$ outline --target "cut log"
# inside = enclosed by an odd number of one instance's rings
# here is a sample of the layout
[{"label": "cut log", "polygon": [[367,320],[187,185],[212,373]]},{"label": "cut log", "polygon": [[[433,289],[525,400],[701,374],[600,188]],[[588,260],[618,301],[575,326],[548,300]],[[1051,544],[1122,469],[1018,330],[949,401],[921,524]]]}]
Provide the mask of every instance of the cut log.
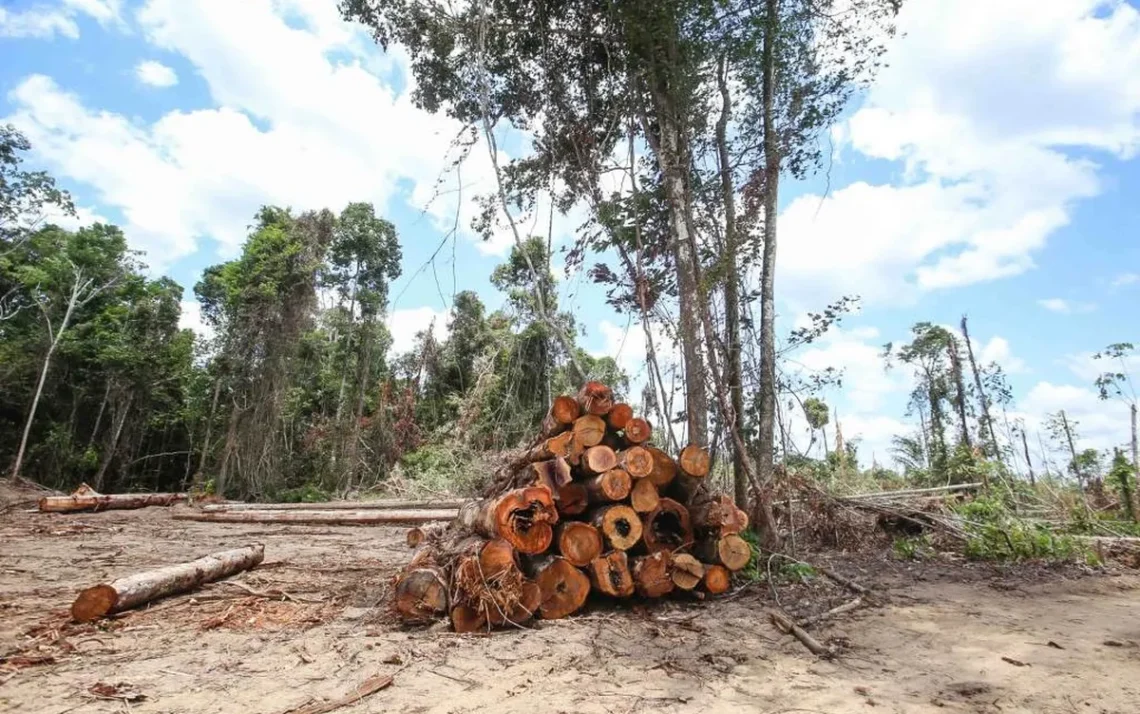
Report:
[{"label": "cut log", "polygon": [[439,539],[446,530],[446,525],[442,523],[435,523],[414,527],[409,529],[406,534],[406,540],[408,547],[415,548],[427,541],[433,541]]},{"label": "cut log", "polygon": [[558,551],[568,562],[577,567],[584,567],[600,555],[602,548],[602,538],[596,527],[588,523],[576,521],[567,521],[559,524],[556,529],[555,542]]},{"label": "cut log", "polygon": [[380,510],[444,510],[457,509],[471,499],[432,500],[384,499],[367,501],[338,501],[307,503],[254,503],[232,502],[203,505],[200,510],[207,513],[227,511],[282,511],[299,510],[310,511],[327,510],[331,511]]},{"label": "cut log", "polygon": [[574,433],[568,431],[542,441],[528,451],[521,463],[512,464],[514,471],[530,462],[543,461],[560,457],[567,458],[571,455],[571,445],[574,439]]},{"label": "cut log", "polygon": [[637,513],[642,514],[652,512],[659,505],[660,497],[657,488],[649,478],[634,480],[630,495],[630,505]]},{"label": "cut log", "polygon": [[591,521],[599,530],[606,545],[613,549],[620,550],[627,550],[637,544],[642,535],[642,523],[636,512],[628,506],[615,504],[601,507],[591,515]]},{"label": "cut log", "polygon": [[577,397],[578,402],[584,414],[591,414],[597,416],[605,416],[610,412],[614,404],[612,390],[607,386],[597,381],[588,381],[582,387]]},{"label": "cut log", "polygon": [[107,615],[127,610],[163,597],[188,591],[208,583],[254,567],[263,561],[264,547],[261,543],[219,552],[190,562],[173,565],[115,580],[108,584],[101,584],[81,591],[71,607],[72,618],[78,622],[89,622]]},{"label": "cut log", "polygon": [[694,548],[693,552],[702,562],[723,565],[731,571],[741,570],[747,565],[751,558],[751,550],[747,542],[737,534],[728,534],[718,539],[710,538],[699,541]]},{"label": "cut log", "polygon": [[736,507],[731,497],[723,494],[718,494],[689,507],[694,530],[698,534],[719,537],[730,534],[739,533],[746,529],[749,523],[747,515],[744,511]]},{"label": "cut log", "polygon": [[641,479],[649,476],[654,471],[654,462],[652,454],[645,448],[638,446],[634,446],[624,450],[618,454],[618,462],[621,467],[628,472],[632,479]]},{"label": "cut log", "polygon": [[586,415],[575,420],[572,433],[574,443],[583,450],[601,444],[606,434],[606,426],[604,420],[598,416]]},{"label": "cut log", "polygon": [[626,498],[630,493],[632,483],[629,474],[621,469],[615,468],[596,476],[584,482],[591,503],[603,503],[620,501]]},{"label": "cut log", "polygon": [[570,483],[560,488],[558,492],[557,509],[559,514],[565,516],[580,515],[587,510],[589,501],[587,488],[581,483]]},{"label": "cut log", "polygon": [[542,553],[549,548],[553,537],[553,525],[559,520],[552,493],[543,486],[509,491],[499,497],[465,504],[459,511],[457,519],[462,527],[489,538],[504,538],[521,553],[528,554]]},{"label": "cut log", "polygon": [[583,455],[581,461],[581,468],[587,473],[596,475],[601,474],[616,468],[618,464],[617,456],[613,450],[606,446],[599,445],[587,449]]},{"label": "cut log", "polygon": [[540,588],[542,595],[538,613],[545,619],[560,619],[577,611],[585,602],[590,590],[590,583],[588,577],[562,557],[550,556],[534,565],[535,581]]},{"label": "cut log", "polygon": [[522,582],[517,602],[509,611],[501,612],[495,608],[489,613],[487,619],[490,624],[496,626],[508,625],[519,626],[533,619],[541,603],[542,592],[538,584],[529,580]]},{"label": "cut log", "polygon": [[672,554],[670,575],[676,587],[687,591],[695,589],[702,582],[705,572],[705,566],[692,555],[685,553]]},{"label": "cut log", "polygon": [[599,592],[615,597],[630,597],[634,592],[634,585],[628,561],[627,552],[620,550],[614,550],[593,560],[587,569],[593,588]]},{"label": "cut log", "polygon": [[678,461],[679,471],[668,489],[668,494],[674,499],[686,504],[697,502],[704,499],[705,481],[709,467],[709,456],[707,450],[698,445],[690,444],[684,448]]},{"label": "cut log", "polygon": [[616,403],[606,416],[606,421],[610,428],[615,431],[620,431],[624,429],[629,421],[633,418],[633,409],[629,404],[623,403]]},{"label": "cut log", "polygon": [[451,608],[450,617],[454,631],[458,633],[470,633],[479,632],[487,629],[487,620],[479,611],[468,605],[458,605]]},{"label": "cut log", "polygon": [[673,481],[677,472],[677,466],[673,459],[663,451],[653,446],[647,446],[645,447],[650,453],[654,461],[653,469],[648,478],[657,486],[659,490],[663,489]]},{"label": "cut log", "polygon": [[524,488],[530,486],[544,486],[556,496],[560,487],[572,481],[571,469],[569,463],[562,456],[550,460],[534,462],[528,465],[521,471],[515,482],[516,488]]},{"label": "cut log", "polygon": [[627,423],[623,431],[626,441],[631,444],[636,445],[646,444],[652,435],[652,428],[647,420],[639,418],[632,418]]},{"label": "cut log", "polygon": [[581,414],[580,406],[574,397],[561,395],[555,397],[548,413],[543,420],[541,427],[543,437],[549,437],[561,433],[568,429]]},{"label": "cut log", "polygon": [[345,511],[237,511],[174,513],[172,519],[179,520],[210,522],[266,523],[319,524],[334,526],[339,525],[371,525],[428,523],[438,521],[450,521],[456,518],[458,511],[451,509],[444,510],[402,511],[397,510]]},{"label": "cut log", "polygon": [[487,579],[494,579],[509,571],[518,567],[518,559],[514,548],[508,540],[502,538],[498,538],[486,542],[479,551],[479,563],[482,575]]},{"label": "cut log", "polygon": [[187,500],[187,494],[181,493],[100,494],[92,489],[86,484],[82,484],[70,496],[49,496],[39,499],[38,506],[40,511],[61,513],[91,511],[137,509],[152,506],[170,506]]},{"label": "cut log", "polygon": [[682,449],[678,462],[682,472],[691,477],[701,479],[705,478],[708,475],[710,463],[710,457],[706,448],[696,444],[691,444]]},{"label": "cut log", "polygon": [[770,611],[770,617],[773,622],[780,630],[793,635],[810,651],[817,656],[826,657],[830,657],[832,653],[829,648],[825,646],[796,624],[792,620],[782,613],[775,611]]},{"label": "cut log", "polygon": [[670,574],[670,556],[662,551],[652,554],[635,558],[632,573],[636,592],[643,597],[655,598],[664,596],[673,590],[675,586]]},{"label": "cut log", "polygon": [[721,565],[706,565],[703,583],[705,591],[713,595],[721,594],[728,591],[731,585],[731,573],[728,569]]},{"label": "cut log", "polygon": [[403,621],[410,623],[424,623],[432,621],[448,612],[448,592],[446,576],[438,561],[438,551],[434,546],[426,545],[417,550],[411,562],[396,578],[393,597],[393,607]]},{"label": "cut log", "polygon": [[642,516],[644,544],[650,553],[661,551],[670,552],[689,547],[693,541],[693,534],[688,509],[677,501],[667,498],[661,498],[656,509]]}]

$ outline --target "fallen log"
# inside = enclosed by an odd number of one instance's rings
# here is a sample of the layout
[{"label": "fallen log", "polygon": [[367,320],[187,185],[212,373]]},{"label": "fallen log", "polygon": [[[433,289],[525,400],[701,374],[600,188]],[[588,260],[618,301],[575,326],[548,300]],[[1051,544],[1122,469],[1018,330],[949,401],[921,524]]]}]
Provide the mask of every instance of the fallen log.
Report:
[{"label": "fallen log", "polygon": [[71,607],[71,616],[77,622],[89,622],[108,615],[127,610],[163,597],[188,591],[210,582],[253,568],[264,559],[264,547],[261,543],[219,552],[186,563],[176,564],[114,580],[110,583],[97,585],[81,591]]},{"label": "fallen log", "polygon": [[587,510],[589,501],[587,488],[581,483],[571,483],[559,488],[556,501],[558,513],[565,516],[581,515]]},{"label": "fallen log", "polygon": [[188,496],[184,493],[143,493],[121,494],[102,494],[95,491],[86,484],[82,484],[69,496],[46,496],[39,499],[38,505],[39,511],[59,513],[112,510],[137,509],[152,506],[170,506],[187,500]]},{"label": "fallen log", "polygon": [[810,651],[817,656],[826,657],[831,657],[832,651],[817,640],[786,616],[776,611],[770,611],[770,617],[776,627],[782,631],[793,635]]},{"label": "fallen log", "polygon": [[692,552],[703,562],[722,565],[731,571],[741,570],[747,565],[751,558],[751,550],[747,542],[737,534],[729,534],[718,538],[707,538],[697,542]]},{"label": "fallen log", "polygon": [[482,631],[487,627],[487,620],[478,610],[468,605],[461,604],[452,607],[450,611],[450,618],[454,631],[458,633],[470,633]]},{"label": "fallen log", "polygon": [[675,586],[670,573],[670,556],[664,552],[657,552],[652,554],[635,558],[632,573],[636,592],[643,597],[654,598],[661,597],[672,591]]},{"label": "fallen log", "polygon": [[614,451],[609,447],[603,445],[599,445],[588,448],[582,456],[580,466],[585,473],[595,475],[604,473],[616,468],[618,465],[618,458]]},{"label": "fallen log", "polygon": [[629,566],[627,552],[620,550],[615,550],[591,560],[587,569],[593,589],[610,596],[617,597],[628,597],[632,595],[635,589],[634,584]]},{"label": "fallen log", "polygon": [[350,511],[234,511],[174,513],[172,519],[205,522],[262,523],[320,524],[333,526],[340,525],[375,525],[428,523],[436,521],[450,521],[455,519],[459,511],[452,509],[405,511],[396,510]]},{"label": "fallen log", "polygon": [[624,429],[630,420],[634,418],[633,409],[629,404],[623,403],[616,403],[606,416],[605,420],[610,428],[615,431],[620,431]]},{"label": "fallen log", "polygon": [[602,418],[592,415],[585,415],[574,421],[572,432],[573,443],[582,450],[601,444],[606,434],[606,425]]},{"label": "fallen log", "polygon": [[650,512],[657,508],[660,498],[657,488],[649,478],[634,480],[630,495],[630,505],[637,513],[642,514]]},{"label": "fallen log", "polygon": [[642,538],[649,553],[661,551],[671,552],[688,547],[693,543],[693,535],[688,508],[670,498],[660,498],[657,507],[642,517]]},{"label": "fallen log", "polygon": [[641,445],[646,443],[652,437],[652,428],[647,420],[640,418],[634,418],[629,420],[624,428],[623,433],[627,442],[633,445]]},{"label": "fallen log", "polygon": [[558,556],[548,556],[535,562],[532,566],[534,581],[541,590],[541,600],[538,613],[545,619],[559,619],[574,613],[583,606],[590,591],[590,581],[586,575],[563,558]]},{"label": "fallen log", "polygon": [[208,513],[231,511],[290,511],[294,510],[313,511],[325,510],[330,511],[387,510],[440,510],[457,509],[469,499],[423,500],[386,499],[371,501],[338,501],[307,503],[255,503],[231,502],[202,505],[199,510]]},{"label": "fallen log", "polygon": [[705,591],[713,595],[721,594],[729,590],[731,583],[731,573],[728,569],[721,565],[706,565],[703,584]]},{"label": "fallen log", "polygon": [[595,381],[587,381],[582,387],[577,396],[577,400],[584,414],[591,414],[597,416],[605,416],[611,411],[614,405],[612,389],[606,385]]},{"label": "fallen log", "polygon": [[690,511],[694,531],[703,535],[721,536],[741,532],[747,528],[749,521],[746,513],[737,507],[730,496],[718,494],[691,506]]},{"label": "fallen log", "polygon": [[617,502],[623,500],[630,494],[632,484],[629,474],[620,468],[615,468],[598,475],[584,482],[591,503]]},{"label": "fallen log", "polygon": [[629,473],[630,477],[634,479],[641,479],[647,477],[653,472],[654,466],[653,455],[646,449],[639,446],[634,446],[620,452],[617,456],[619,466]]},{"label": "fallen log", "polygon": [[663,451],[653,446],[647,446],[643,448],[649,451],[653,459],[653,468],[648,477],[659,490],[668,486],[675,478],[677,471],[677,467],[676,462]]},{"label": "fallen log", "polygon": [[627,550],[637,544],[642,536],[643,527],[641,520],[636,512],[628,506],[616,504],[601,507],[592,514],[590,520],[598,529],[609,548],[619,550]]},{"label": "fallen log", "polygon": [[672,554],[670,575],[676,587],[682,590],[689,591],[694,589],[702,582],[705,572],[705,566],[692,555],[685,553]]},{"label": "fallen log", "polygon": [[466,504],[459,510],[457,520],[463,528],[489,538],[504,538],[521,553],[533,555],[544,552],[550,547],[553,537],[553,525],[558,522],[558,515],[551,492],[542,486],[509,491],[500,497]]},{"label": "fallen log", "polygon": [[555,538],[555,544],[559,553],[571,564],[578,567],[585,567],[601,554],[602,548],[602,539],[596,527],[588,523],[577,521],[568,521],[559,524],[556,529]]},{"label": "fallen log", "polygon": [[562,432],[569,428],[581,414],[580,406],[574,397],[561,395],[554,398],[549,410],[541,425],[541,432],[543,436],[550,437]]},{"label": "fallen log", "polygon": [[409,548],[416,548],[426,541],[440,538],[445,531],[447,526],[441,523],[435,523],[422,526],[416,526],[409,529],[406,533],[406,542]]},{"label": "fallen log", "polygon": [[698,499],[698,495],[703,495],[706,477],[708,473],[710,460],[708,451],[703,447],[696,444],[690,444],[683,449],[677,462],[679,472],[672,481],[669,491],[670,495],[677,500],[687,504],[692,503]]},{"label": "fallen log", "polygon": [[572,475],[570,465],[564,458],[558,457],[550,460],[530,463],[521,471],[515,480],[515,488],[522,488],[533,486],[544,486],[553,494],[557,495],[558,489],[572,481]]},{"label": "fallen log", "polygon": [[414,623],[430,622],[448,612],[448,591],[445,573],[439,562],[439,552],[436,547],[426,544],[418,549],[409,565],[396,577],[392,601],[393,608],[405,622]]}]

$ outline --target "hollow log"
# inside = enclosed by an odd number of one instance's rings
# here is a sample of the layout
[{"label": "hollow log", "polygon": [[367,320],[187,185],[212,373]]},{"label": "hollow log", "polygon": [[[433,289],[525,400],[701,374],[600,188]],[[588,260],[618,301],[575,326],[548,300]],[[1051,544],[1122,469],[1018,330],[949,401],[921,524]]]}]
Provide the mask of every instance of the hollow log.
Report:
[{"label": "hollow log", "polygon": [[627,552],[620,550],[615,550],[592,560],[587,569],[593,588],[599,592],[615,597],[630,597],[634,592],[634,584],[629,566]]},{"label": "hollow log", "polygon": [[590,582],[586,575],[563,558],[558,556],[549,556],[533,564],[534,580],[541,590],[541,602],[538,609],[541,616],[545,619],[559,619],[567,616],[580,609],[585,602],[590,590]]},{"label": "hollow log", "polygon": [[558,513],[563,516],[569,516],[580,515],[587,510],[589,501],[588,492],[585,486],[580,483],[570,483],[559,488],[557,502]]},{"label": "hollow log", "polygon": [[747,528],[749,521],[746,513],[735,505],[731,497],[723,494],[717,494],[690,506],[690,512],[694,531],[702,535],[711,535],[717,537],[734,533],[738,534]]},{"label": "hollow log", "polygon": [[509,491],[499,497],[465,504],[459,511],[457,519],[462,527],[489,538],[504,538],[522,554],[535,554],[546,551],[550,546],[553,536],[553,524],[558,523],[558,515],[551,492],[542,486]]},{"label": "hollow log", "polygon": [[627,423],[623,431],[626,441],[631,444],[636,445],[641,445],[646,443],[652,437],[652,428],[647,420],[639,418],[632,418]]},{"label": "hollow log", "polygon": [[458,633],[471,633],[483,631],[487,628],[487,620],[478,610],[468,605],[458,605],[451,608],[450,617],[454,631]]},{"label": "hollow log", "polygon": [[368,501],[336,501],[309,503],[254,503],[232,502],[202,505],[199,510],[208,513],[231,511],[283,511],[298,510],[311,511],[326,510],[330,511],[385,510],[442,510],[457,509],[469,499],[420,500],[396,499],[385,499]]},{"label": "hollow log", "polygon": [[606,416],[612,409],[614,404],[612,390],[607,386],[597,381],[587,381],[578,393],[577,400],[584,414],[591,414],[597,416]]},{"label": "hollow log", "polygon": [[695,589],[701,582],[705,573],[705,566],[692,555],[685,553],[672,554],[670,575],[677,588],[688,591]]},{"label": "hollow log", "polygon": [[668,486],[675,478],[677,471],[677,466],[673,459],[663,451],[653,446],[647,446],[643,448],[649,451],[653,459],[653,469],[648,477],[660,490]]},{"label": "hollow log", "polygon": [[652,554],[635,558],[632,571],[633,579],[636,591],[640,596],[652,598],[661,597],[672,591],[675,586],[670,573],[670,556],[664,552],[657,552]]},{"label": "hollow log", "polygon": [[621,451],[618,455],[618,464],[634,479],[641,479],[649,476],[654,471],[654,462],[652,454],[645,448],[638,446],[634,446]]},{"label": "hollow log", "polygon": [[597,445],[602,442],[606,434],[606,425],[602,418],[592,415],[585,415],[576,419],[573,425],[573,440],[577,446],[584,450]]},{"label": "hollow log", "polygon": [[599,445],[587,449],[582,456],[580,467],[587,473],[596,475],[601,474],[616,468],[618,464],[618,459],[613,449],[603,445]]},{"label": "hollow log", "polygon": [[264,547],[261,543],[219,552],[189,562],[168,566],[118,579],[108,584],[100,584],[81,591],[71,607],[72,618],[78,622],[88,622],[110,614],[127,610],[163,597],[184,592],[254,567],[263,561]]},{"label": "hollow log", "polygon": [[577,567],[584,567],[600,555],[602,548],[602,538],[596,527],[588,523],[577,521],[569,521],[558,524],[555,535],[555,544],[559,553],[571,564]]},{"label": "hollow log", "polygon": [[549,410],[541,425],[542,435],[547,438],[568,430],[581,413],[580,406],[574,397],[561,395],[554,398]]},{"label": "hollow log", "polygon": [[642,536],[642,523],[636,512],[628,506],[616,504],[601,507],[591,514],[591,521],[598,529],[601,534],[606,545],[613,549],[620,550],[627,550],[637,544]]},{"label": "hollow log", "polygon": [[629,404],[623,403],[616,403],[606,416],[605,419],[611,430],[620,431],[624,429],[628,423],[633,417],[633,409]]},{"label": "hollow log", "polygon": [[671,552],[690,546],[694,539],[688,509],[673,499],[661,498],[656,509],[642,516],[643,530],[643,540],[647,549],[651,553],[662,551]]},{"label": "hollow log", "polygon": [[660,497],[657,488],[649,478],[634,480],[630,493],[630,504],[634,511],[640,514],[650,513],[659,506]]},{"label": "hollow log", "polygon": [[741,570],[747,565],[751,558],[751,551],[747,542],[737,534],[730,534],[717,538],[708,538],[698,541],[693,550],[694,554],[704,563],[723,565],[731,571]]},{"label": "hollow log", "polygon": [[632,483],[629,474],[617,467],[596,476],[584,482],[591,503],[598,503],[615,502],[625,499],[630,493]]},{"label": "hollow log", "polygon": [[70,495],[66,496],[49,496],[41,498],[38,503],[38,507],[41,512],[67,513],[72,512],[133,509],[155,506],[170,506],[187,500],[187,493],[143,493],[121,494],[99,494],[84,483]]},{"label": "hollow log", "polygon": [[350,511],[226,511],[206,513],[194,512],[173,514],[173,520],[181,520],[207,522],[268,523],[342,525],[369,525],[425,523],[454,520],[459,512],[453,509],[439,510],[407,511],[392,510]]},{"label": "hollow log", "polygon": [[728,591],[731,585],[731,573],[728,569],[721,565],[706,565],[703,583],[704,590],[713,595],[721,594]]}]

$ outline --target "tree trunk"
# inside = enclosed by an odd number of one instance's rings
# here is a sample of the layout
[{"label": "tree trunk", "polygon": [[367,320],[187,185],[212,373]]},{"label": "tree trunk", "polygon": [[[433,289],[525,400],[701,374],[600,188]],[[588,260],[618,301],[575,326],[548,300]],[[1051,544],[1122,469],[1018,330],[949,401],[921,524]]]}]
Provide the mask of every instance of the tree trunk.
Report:
[{"label": "tree trunk", "polygon": [[634,481],[630,494],[630,505],[637,513],[642,514],[650,512],[657,508],[660,498],[657,488],[649,478],[639,479]]},{"label": "tree trunk", "polygon": [[[563,432],[574,424],[581,414],[580,406],[575,398],[565,395],[554,397],[547,415],[542,422],[542,436],[551,437]],[[628,405],[622,405],[629,409]]]},{"label": "tree trunk", "polygon": [[596,527],[588,523],[577,521],[569,521],[558,524],[555,533],[555,544],[560,555],[573,565],[577,567],[585,567],[602,553],[602,538]]},{"label": "tree trunk", "polygon": [[30,431],[36,415],[48,372],[50,368],[51,360],[61,338],[69,323],[78,298],[78,277],[64,316],[57,331],[53,334],[49,331],[51,342],[44,358],[37,385],[25,424],[14,464],[12,468],[11,476],[14,481],[18,480],[25,455]]},{"label": "tree trunk", "polygon": [[1084,477],[1080,469],[1074,439],[1064,409],[1059,412],[1061,419],[1064,432],[1071,456],[1072,469],[1083,490],[1084,486]]},{"label": "tree trunk", "polygon": [[966,396],[963,371],[956,339],[951,336],[949,347],[952,375],[955,382],[956,395],[955,406],[959,417],[961,442],[968,448],[972,448],[972,442],[969,432],[969,427],[967,417]]},{"label": "tree trunk", "polygon": [[606,425],[603,419],[594,415],[586,415],[576,419],[573,423],[572,430],[574,444],[582,450],[601,444],[606,434]]},{"label": "tree trunk", "polygon": [[600,532],[604,541],[609,548],[619,550],[629,550],[641,540],[643,529],[641,520],[636,511],[625,505],[614,504],[601,507],[591,514],[590,520]]},{"label": "tree trunk", "polygon": [[558,522],[558,516],[551,492],[542,486],[509,491],[496,498],[470,502],[459,509],[458,520],[464,528],[489,538],[504,538],[521,553],[531,555],[544,552],[550,547],[553,537],[553,525]]},{"label": "tree trunk", "polygon": [[562,557],[552,556],[541,560],[534,568],[534,579],[541,590],[541,601],[538,609],[543,619],[559,619],[574,613],[583,606],[590,591],[590,580],[585,574]]},{"label": "tree trunk", "polygon": [[91,449],[94,443],[98,433],[106,407],[108,403],[111,389],[111,380],[108,380],[105,389],[104,395],[101,402],[94,425],[90,434],[86,449]]},{"label": "tree trunk", "polygon": [[133,608],[160,598],[192,590],[206,583],[221,579],[242,571],[250,569],[262,562],[264,555],[264,545],[256,544],[241,548],[215,553],[193,561],[141,573],[89,588],[81,592],[71,607],[72,618],[78,622],[88,622],[107,615]]},{"label": "tree trunk", "polygon": [[237,402],[235,401],[232,408],[229,423],[227,427],[227,434],[217,478],[214,485],[214,491],[217,496],[224,496],[227,487],[229,464],[232,457],[236,441],[237,424],[239,413]]},{"label": "tree trunk", "polygon": [[628,473],[632,479],[637,480],[646,478],[653,472],[654,462],[651,453],[643,447],[633,446],[618,453],[618,465]]},{"label": "tree trunk", "polygon": [[236,511],[175,513],[172,519],[206,522],[262,523],[349,525],[413,524],[455,520],[461,511],[454,509],[398,510],[377,510],[343,511],[336,510],[312,511],[295,510],[283,511],[256,510]]},{"label": "tree trunk", "polygon": [[1137,484],[1140,484],[1140,443],[1138,443],[1138,405],[1134,402],[1130,405],[1131,425],[1131,451],[1134,474],[1136,479]]},{"label": "tree trunk", "polygon": [[632,487],[632,482],[628,473],[624,470],[615,468],[600,474],[584,482],[591,503],[610,503],[623,500],[629,495]]},{"label": "tree trunk", "polygon": [[126,402],[120,410],[116,410],[115,419],[112,436],[94,479],[95,483],[94,487],[96,491],[103,489],[105,474],[114,457],[133,399],[133,393],[127,395]]},{"label": "tree trunk", "polygon": [[989,407],[989,401],[982,382],[980,371],[977,365],[972,347],[972,341],[969,335],[966,315],[961,318],[961,328],[964,339],[976,389],[977,389],[980,409],[989,436],[991,456],[1000,459],[1000,452]]},{"label": "tree trunk", "polygon": [[632,445],[641,445],[646,443],[652,437],[652,427],[645,419],[634,417],[627,424],[623,432],[627,442]]},{"label": "tree trunk", "polygon": [[642,538],[646,549],[651,553],[660,551],[671,552],[691,546],[693,542],[693,533],[689,511],[685,506],[669,498],[660,498],[658,506],[654,510],[642,517]]},{"label": "tree trunk", "polygon": [[614,597],[630,597],[634,592],[634,585],[629,566],[627,552],[620,550],[614,550],[604,555],[597,557],[589,563],[587,570],[593,589],[604,594]]},{"label": "tree trunk", "polygon": [[409,564],[397,577],[392,598],[395,609],[405,623],[426,623],[438,618],[448,612],[448,589],[446,575],[439,562],[439,554],[434,546],[426,546],[417,550]]},{"label": "tree trunk", "polygon": [[1024,427],[1020,428],[1024,454],[1027,464],[1030,483],[1035,486],[1035,476],[1029,450],[1028,448],[1026,435]]},{"label": "tree trunk", "polygon": [[41,498],[38,503],[38,507],[41,512],[67,513],[72,512],[135,509],[153,506],[170,506],[188,499],[186,494],[168,493],[100,494],[83,483],[71,496],[50,496]]}]

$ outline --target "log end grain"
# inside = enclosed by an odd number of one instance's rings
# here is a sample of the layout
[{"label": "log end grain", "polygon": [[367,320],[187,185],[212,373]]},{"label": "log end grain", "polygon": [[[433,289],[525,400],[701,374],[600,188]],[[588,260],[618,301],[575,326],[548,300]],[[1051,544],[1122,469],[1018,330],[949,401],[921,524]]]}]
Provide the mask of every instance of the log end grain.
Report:
[{"label": "log end grain", "polygon": [[705,571],[703,582],[704,590],[713,595],[721,594],[729,590],[731,583],[731,573],[728,569],[721,565],[707,565]]},{"label": "log end grain", "polygon": [[650,479],[640,479],[633,482],[632,488],[630,492],[630,506],[638,513],[644,514],[651,512],[657,508],[660,500],[660,496],[657,488]]},{"label": "log end grain", "polygon": [[428,622],[448,612],[448,598],[447,589],[442,570],[436,567],[421,567],[404,572],[398,579],[394,590],[393,605],[395,610],[405,622],[417,623]]},{"label": "log end grain", "polygon": [[648,478],[660,489],[666,487],[674,480],[677,470],[676,462],[663,451],[655,447],[645,447],[650,453],[653,459],[654,464],[653,469]]},{"label": "log end grain", "polygon": [[682,471],[686,474],[694,478],[703,478],[708,475],[710,464],[710,459],[709,452],[702,446],[695,444],[691,444],[682,449],[679,459],[679,464]]},{"label": "log end grain", "polygon": [[508,540],[500,538],[488,541],[480,550],[479,559],[479,564],[484,577],[488,579],[495,578],[517,566],[517,558],[514,548]]},{"label": "log end grain", "polygon": [[644,444],[652,437],[652,428],[650,424],[647,420],[640,418],[631,418],[627,423],[623,431],[627,441],[632,444]]},{"label": "log end grain", "polygon": [[692,545],[693,535],[688,509],[677,501],[667,498],[661,498],[656,508],[642,517],[644,542],[649,552],[665,551],[670,552]]},{"label": "log end grain", "polygon": [[591,501],[596,502],[616,502],[625,499],[630,493],[632,486],[632,482],[628,473],[621,469],[617,468],[607,471],[589,480],[586,485]]},{"label": "log end grain", "polygon": [[496,506],[494,515],[497,533],[504,538],[521,553],[536,554],[544,552],[549,548],[553,538],[553,524],[557,523],[558,516],[550,490],[544,487],[533,487],[509,492],[500,498]]},{"label": "log end grain", "polygon": [[618,464],[618,459],[614,450],[607,446],[601,445],[590,447],[585,451],[582,457],[581,465],[583,469],[592,474],[601,474],[616,468]]},{"label": "log end grain", "polygon": [[606,435],[606,424],[601,417],[587,414],[575,420],[571,432],[573,443],[582,449],[588,448],[600,444]]},{"label": "log end grain", "polygon": [[558,492],[557,509],[560,515],[570,516],[583,514],[588,508],[588,491],[582,483],[570,483],[559,488]]},{"label": "log end grain", "polygon": [[468,605],[457,605],[450,610],[450,617],[454,631],[458,633],[469,633],[480,632],[487,628],[487,620],[479,611]]},{"label": "log end grain", "polygon": [[582,387],[576,398],[584,413],[599,416],[604,416],[612,410],[614,404],[612,389],[603,383],[588,380]]},{"label": "log end grain", "polygon": [[560,554],[571,564],[578,567],[585,567],[600,555],[603,546],[601,536],[596,527],[588,523],[577,521],[570,521],[559,525],[556,536],[556,543]]},{"label": "log end grain", "polygon": [[633,578],[636,590],[639,595],[650,598],[662,597],[672,591],[675,586],[670,573],[670,556],[662,551],[645,556],[635,558],[633,568]]},{"label": "log end grain", "polygon": [[692,590],[700,584],[705,574],[705,566],[692,555],[685,553],[677,553],[672,556],[671,569],[670,575],[676,587],[682,590]]},{"label": "log end grain", "polygon": [[642,536],[643,529],[641,520],[636,512],[628,506],[615,504],[601,508],[593,515],[593,524],[599,528],[605,542],[612,548],[618,550],[627,550],[637,544]]},{"label": "log end grain", "polygon": [[747,565],[751,558],[751,550],[747,542],[737,534],[729,534],[720,538],[717,544],[717,552],[721,563],[731,571],[741,570]]},{"label": "log end grain", "polygon": [[618,431],[625,429],[628,423],[633,417],[633,409],[629,404],[623,403],[616,403],[606,416],[606,420],[611,429]]},{"label": "log end grain", "polygon": [[552,421],[562,425],[570,425],[580,416],[581,412],[579,404],[575,398],[567,395],[561,395],[555,397],[549,411],[550,416]]},{"label": "log end grain", "polygon": [[118,594],[114,588],[106,584],[101,584],[81,590],[71,607],[71,615],[73,620],[80,623],[90,622],[106,616],[112,612],[117,602]]},{"label": "log end grain", "polygon": [[653,472],[654,466],[653,455],[646,449],[639,446],[634,446],[622,451],[619,455],[619,462],[624,469],[635,479],[641,479],[647,477]]},{"label": "log end grain", "polygon": [[617,550],[596,558],[589,564],[588,570],[593,588],[600,592],[615,597],[630,597],[634,592],[635,588],[628,562],[628,557],[625,551]]},{"label": "log end grain", "polygon": [[554,557],[542,566],[537,574],[535,581],[541,590],[542,596],[538,611],[544,619],[560,619],[576,612],[585,602],[590,590],[589,578],[580,570],[561,557]]}]

